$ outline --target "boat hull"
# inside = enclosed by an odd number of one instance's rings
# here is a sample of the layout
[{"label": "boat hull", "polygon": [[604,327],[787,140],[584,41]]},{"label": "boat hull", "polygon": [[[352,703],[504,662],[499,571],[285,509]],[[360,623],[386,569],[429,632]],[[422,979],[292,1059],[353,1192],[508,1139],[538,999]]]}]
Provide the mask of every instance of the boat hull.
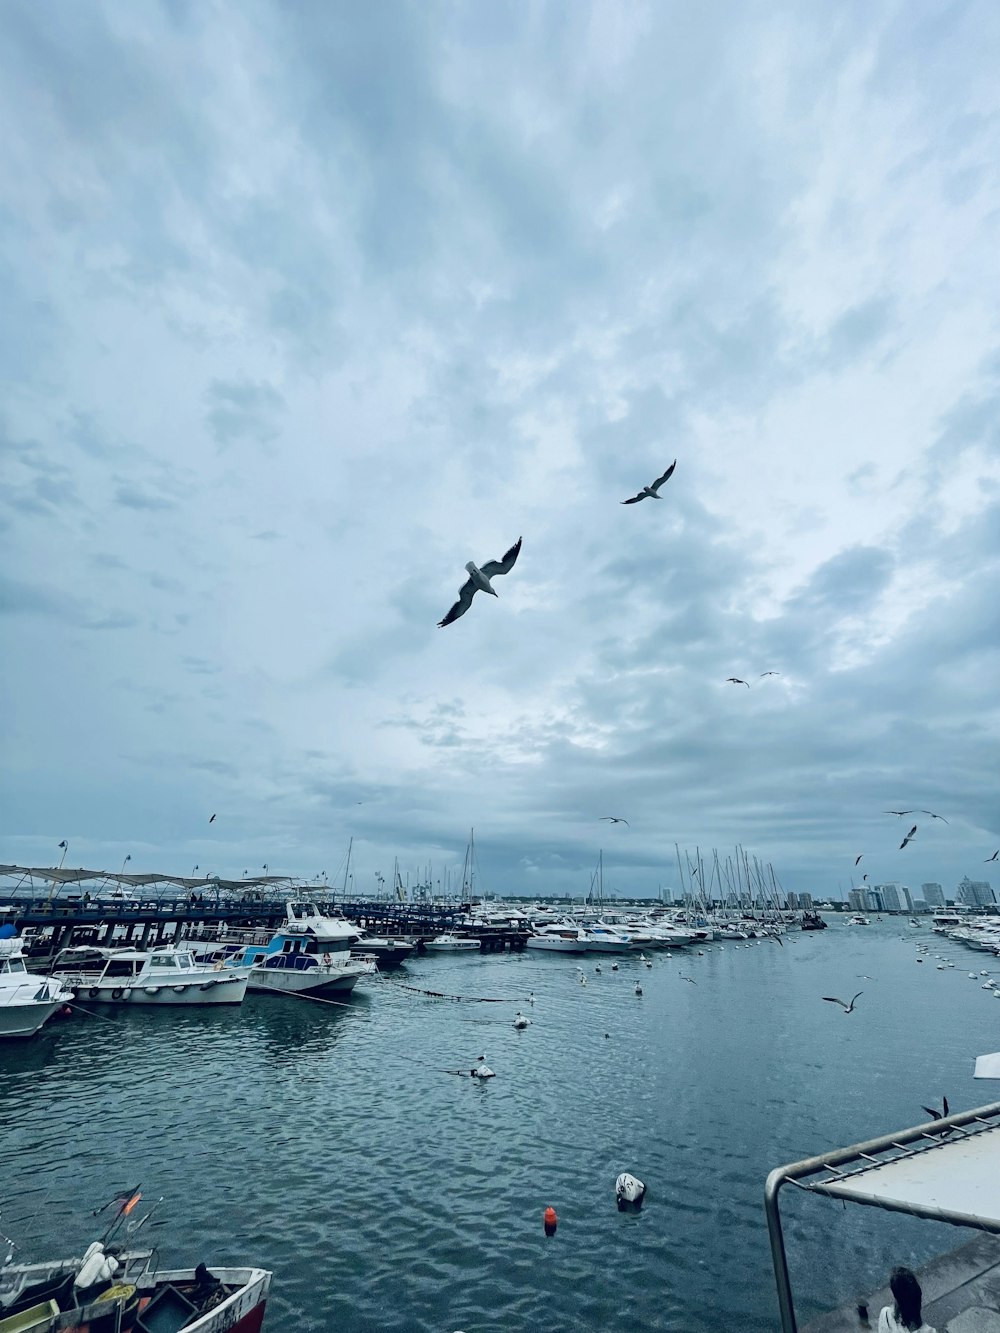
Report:
[{"label": "boat hull", "polygon": [[0,1005],[0,1039],[21,1039],[33,1037],[66,1001],[73,999],[72,993],[66,991],[58,998],[50,1001]]},{"label": "boat hull", "polygon": [[530,936],[525,943],[525,948],[536,950],[569,954],[583,954],[587,952],[587,947],[585,941],[552,937],[540,937]]},{"label": "boat hull", "polygon": [[375,969],[370,967],[357,968],[326,969],[321,967],[301,971],[286,969],[256,967],[250,970],[249,990],[256,993],[313,994],[349,994],[363,976],[372,975]]},{"label": "boat hull", "polygon": [[127,1006],[144,1005],[168,1006],[187,1005],[241,1005],[247,990],[248,980],[245,976],[172,985],[145,981],[131,986],[111,985],[105,982],[98,985],[70,985],[78,1001],[85,1004],[106,1004]]}]

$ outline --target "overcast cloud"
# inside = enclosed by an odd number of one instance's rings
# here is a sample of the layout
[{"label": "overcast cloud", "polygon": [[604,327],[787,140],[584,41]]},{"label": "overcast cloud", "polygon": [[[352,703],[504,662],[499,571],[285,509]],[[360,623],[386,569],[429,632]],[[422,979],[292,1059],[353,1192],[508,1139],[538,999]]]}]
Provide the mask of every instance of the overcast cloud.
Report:
[{"label": "overcast cloud", "polygon": [[[1000,840],[1000,84],[1000,9],[993,3],[698,4],[96,2],[10,0],[0,10],[0,366],[2,741],[0,860],[50,865],[68,838],[69,864],[186,873],[335,872],[353,835],[355,885],[374,888],[376,872],[459,866],[473,824],[485,888],[504,893],[585,892],[602,844],[606,885],[625,895],[679,887],[673,848],[744,846],[773,863],[786,889],[846,894],[858,853],[872,882],[977,879]],[[523,534],[517,567],[455,624],[437,629],[473,561],[497,557]],[[914,806],[942,812],[900,853],[901,822],[880,812]],[[619,505],[678,459],[661,501]]]}]

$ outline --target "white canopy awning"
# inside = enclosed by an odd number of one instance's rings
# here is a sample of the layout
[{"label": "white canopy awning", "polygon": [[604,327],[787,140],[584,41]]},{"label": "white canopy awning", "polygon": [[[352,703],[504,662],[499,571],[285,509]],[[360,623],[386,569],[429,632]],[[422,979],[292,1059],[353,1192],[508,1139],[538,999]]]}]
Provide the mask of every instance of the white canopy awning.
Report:
[{"label": "white canopy awning", "polygon": [[898,1211],[913,1211],[945,1221],[965,1223],[971,1218],[1000,1228],[1000,1124],[973,1133],[959,1134],[921,1150],[851,1170],[838,1179],[810,1182],[809,1187],[814,1192]]}]

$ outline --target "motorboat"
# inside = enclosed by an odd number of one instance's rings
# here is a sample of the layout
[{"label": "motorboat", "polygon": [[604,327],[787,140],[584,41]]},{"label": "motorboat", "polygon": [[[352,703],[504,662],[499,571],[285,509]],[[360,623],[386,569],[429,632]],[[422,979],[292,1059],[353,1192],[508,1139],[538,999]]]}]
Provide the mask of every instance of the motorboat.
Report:
[{"label": "motorboat", "polygon": [[92,1003],[174,1005],[237,1005],[243,1002],[248,982],[247,972],[229,968],[221,958],[215,962],[200,962],[190,947],[169,945],[147,951],[83,946],[66,948],[57,953],[52,965],[52,975],[72,991],[77,999]]},{"label": "motorboat", "polygon": [[587,937],[583,931],[572,923],[555,923],[536,927],[525,943],[525,947],[529,949],[578,954],[582,954],[588,951]]},{"label": "motorboat", "polygon": [[74,998],[73,993],[65,988],[58,979],[28,972],[23,955],[23,940],[15,934],[0,938],[0,1038],[20,1038],[34,1036],[54,1013]]},{"label": "motorboat", "polygon": [[29,1264],[8,1264],[0,1269],[0,1333],[68,1333],[85,1329],[90,1333],[172,1333],[183,1328],[186,1333],[258,1333],[262,1326],[272,1273],[256,1267],[207,1267],[160,1269],[158,1250],[121,1248],[107,1238],[142,1195],[137,1193],[123,1203],[106,1237],[91,1244],[82,1256]]},{"label": "motorboat", "polygon": [[481,940],[457,935],[453,933],[446,933],[425,942],[425,948],[436,952],[443,951],[481,951]]},{"label": "motorboat", "polygon": [[862,914],[854,914],[847,922],[847,926],[866,926],[870,925],[870,921],[868,917]]},{"label": "motorboat", "polygon": [[352,957],[374,956],[380,966],[394,966],[404,962],[413,955],[417,947],[415,942],[401,936],[381,936],[369,935],[366,931],[362,931],[359,941],[352,949]]},{"label": "motorboat", "polygon": [[634,950],[633,942],[629,935],[621,928],[599,921],[582,928],[586,952],[622,954]]}]

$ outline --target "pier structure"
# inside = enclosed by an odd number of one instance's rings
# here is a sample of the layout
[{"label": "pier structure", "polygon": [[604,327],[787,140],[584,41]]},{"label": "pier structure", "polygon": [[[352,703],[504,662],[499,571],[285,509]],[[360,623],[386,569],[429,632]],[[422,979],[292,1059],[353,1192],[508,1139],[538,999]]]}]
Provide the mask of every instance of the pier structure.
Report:
[{"label": "pier structure", "polygon": [[[274,877],[269,881],[182,881],[189,891],[141,898],[112,898],[101,892],[66,895],[38,892],[0,895],[0,921],[7,921],[30,936],[29,955],[49,957],[70,945],[121,946],[143,949],[182,939],[211,939],[235,930],[274,931],[285,921],[285,898],[297,897],[301,891],[285,881],[286,893],[274,893]],[[421,945],[445,931],[479,940],[482,952],[522,949],[530,932],[510,925],[470,924],[470,903],[438,904],[344,900],[326,890],[321,896],[313,888],[308,896],[324,914],[342,917],[373,935],[401,935]]]}]

